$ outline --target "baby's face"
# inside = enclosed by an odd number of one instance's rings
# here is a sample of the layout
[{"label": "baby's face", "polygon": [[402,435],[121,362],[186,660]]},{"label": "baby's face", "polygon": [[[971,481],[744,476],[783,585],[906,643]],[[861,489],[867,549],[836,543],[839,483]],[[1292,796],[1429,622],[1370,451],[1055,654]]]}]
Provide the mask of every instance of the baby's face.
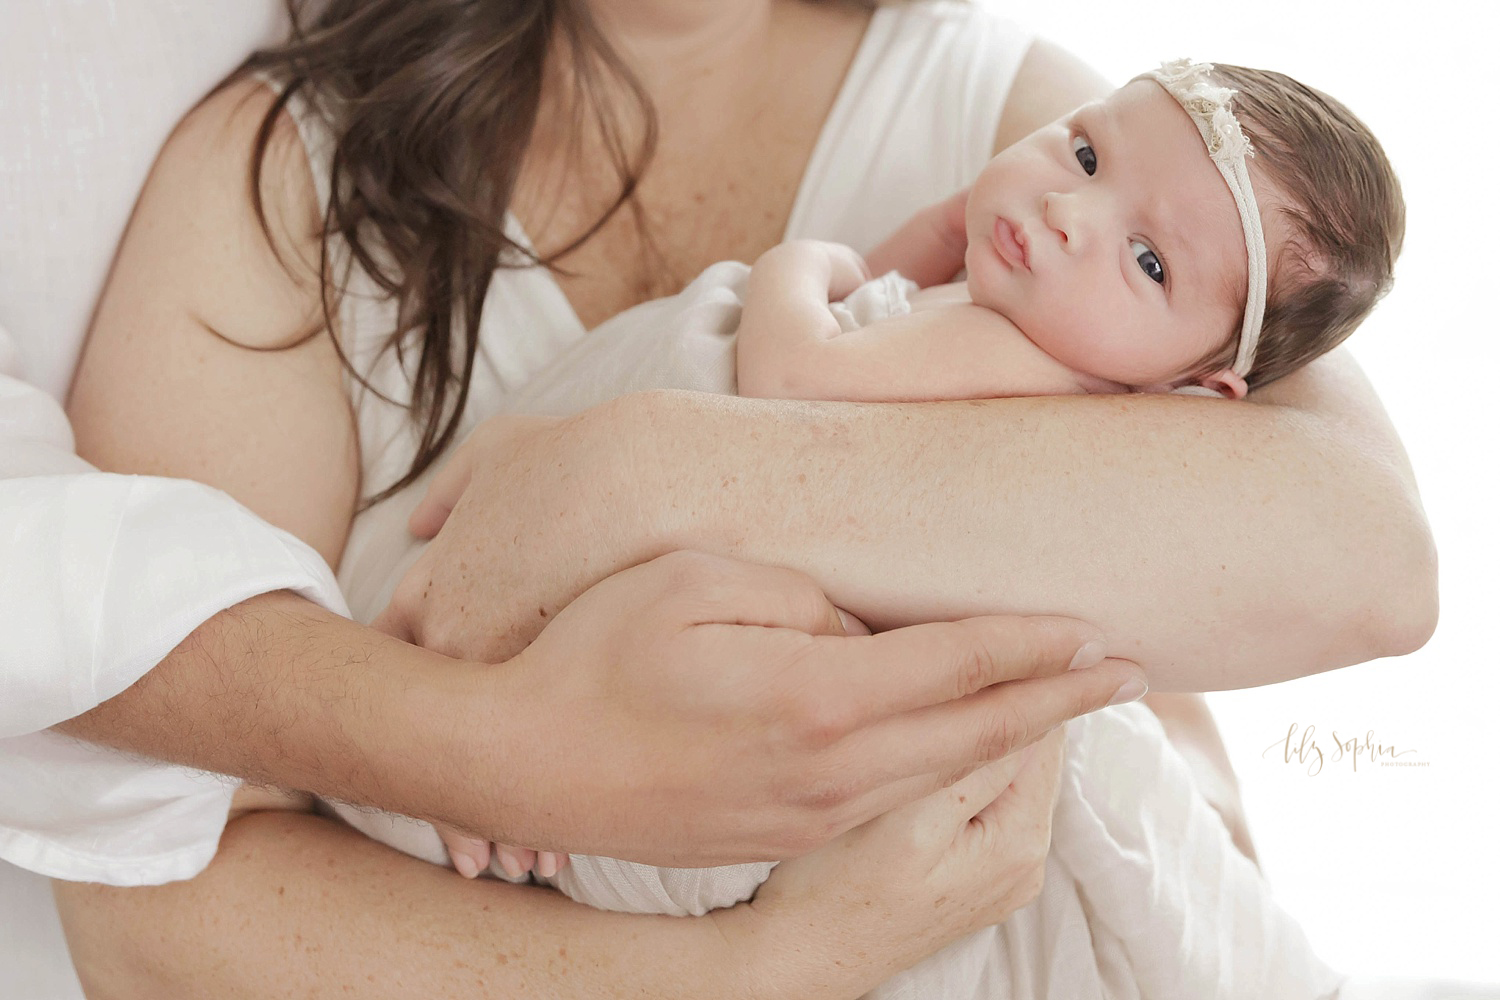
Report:
[{"label": "baby's face", "polygon": [[[1182,383],[1188,370],[1239,333],[1248,269],[1243,231],[1233,198],[1190,117],[1158,84],[1138,80],[1031,135],[993,158],[975,182],[966,208],[968,290],[974,302],[1003,314],[1049,355],[1072,369],[1138,389],[1161,390]],[[1258,197],[1265,188],[1259,174],[1252,174]]]}]

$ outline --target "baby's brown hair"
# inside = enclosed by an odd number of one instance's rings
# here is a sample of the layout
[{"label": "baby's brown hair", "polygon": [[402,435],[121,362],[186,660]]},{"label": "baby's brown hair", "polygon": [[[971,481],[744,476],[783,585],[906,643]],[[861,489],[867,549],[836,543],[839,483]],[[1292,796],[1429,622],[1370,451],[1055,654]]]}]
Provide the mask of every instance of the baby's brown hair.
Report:
[{"label": "baby's brown hair", "polygon": [[[1237,90],[1231,106],[1255,152],[1254,162],[1290,199],[1280,210],[1290,225],[1290,236],[1269,274],[1266,309],[1254,364],[1246,380],[1251,388],[1268,384],[1334,348],[1352,333],[1392,285],[1394,264],[1404,242],[1405,206],[1398,179],[1382,148],[1370,130],[1340,102],[1281,73],[1216,63],[1212,73],[1214,82]],[[1239,343],[1236,337],[1204,365],[1204,374],[1232,364]]]}]

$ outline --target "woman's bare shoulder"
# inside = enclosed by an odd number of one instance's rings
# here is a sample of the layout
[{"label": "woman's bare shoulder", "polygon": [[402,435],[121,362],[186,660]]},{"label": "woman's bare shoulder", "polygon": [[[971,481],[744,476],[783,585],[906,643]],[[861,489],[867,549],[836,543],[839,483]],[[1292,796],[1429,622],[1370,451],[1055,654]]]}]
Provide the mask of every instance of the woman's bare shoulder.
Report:
[{"label": "woman's bare shoulder", "polygon": [[358,448],[338,354],[323,327],[315,265],[319,244],[315,188],[293,123],[276,121],[265,161],[263,229],[251,194],[250,160],[258,131],[275,98],[259,84],[238,83],[215,92],[181,121],[157,158],[135,209],[99,302],[68,403],[80,454],[104,469],[195,479],[224,490],[270,521],[308,541],[336,566],[358,489]]},{"label": "woman's bare shoulder", "polygon": [[309,162],[295,123],[284,111],[274,119],[267,138],[260,181],[260,214],[253,196],[251,166],[261,128],[277,97],[260,81],[242,78],[210,94],[182,120],[163,147],[140,198],[127,240],[145,239],[153,243],[149,256],[174,273],[162,276],[182,293],[184,303],[205,326],[244,346],[267,347],[287,343],[320,324],[319,271],[321,212]]},{"label": "woman's bare shoulder", "polygon": [[997,152],[1086,103],[1107,95],[1114,89],[1102,75],[1069,51],[1043,39],[1039,39],[1030,46],[1013,82],[998,127],[994,148]]}]

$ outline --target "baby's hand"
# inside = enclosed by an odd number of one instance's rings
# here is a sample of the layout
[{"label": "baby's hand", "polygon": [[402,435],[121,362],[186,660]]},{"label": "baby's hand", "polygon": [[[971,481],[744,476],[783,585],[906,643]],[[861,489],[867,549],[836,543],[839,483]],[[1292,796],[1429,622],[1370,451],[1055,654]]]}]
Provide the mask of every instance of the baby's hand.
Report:
[{"label": "baby's hand", "polygon": [[[753,267],[750,296],[755,295],[755,284],[769,284],[773,298],[783,299],[791,289],[791,295],[816,298],[819,303],[841,301],[872,276],[862,256],[848,245],[819,240],[799,239],[779,244],[764,253]],[[822,296],[826,288],[826,301]]]},{"label": "baby's hand", "polygon": [[[434,828],[442,841],[456,870],[464,877],[472,879],[489,867],[491,854],[491,843],[466,835],[450,827],[434,823]],[[533,870],[541,877],[551,877],[568,864],[569,857],[566,853],[540,852],[503,844],[493,844],[495,854],[507,875],[518,878]]]},{"label": "baby's hand", "polygon": [[828,299],[831,302],[841,301],[861,285],[870,280],[872,276],[864,258],[852,248],[843,244],[827,242],[821,244],[828,257],[830,272]]}]

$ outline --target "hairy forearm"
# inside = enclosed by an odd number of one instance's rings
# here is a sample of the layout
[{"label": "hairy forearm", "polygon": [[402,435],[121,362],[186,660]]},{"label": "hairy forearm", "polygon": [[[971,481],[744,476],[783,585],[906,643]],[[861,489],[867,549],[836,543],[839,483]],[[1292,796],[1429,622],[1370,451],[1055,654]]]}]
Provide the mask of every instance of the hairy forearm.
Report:
[{"label": "hairy forearm", "polygon": [[654,546],[696,548],[809,571],[836,602],[880,628],[996,611],[1067,614],[1095,622],[1111,637],[1110,653],[1140,662],[1159,690],[1212,690],[1272,682],[1414,648],[1430,633],[1435,603],[1430,539],[1405,459],[1366,384],[1347,363],[1265,395],[1269,406],[1150,396],[1045,398],[894,406],[780,403],[664,393],[623,400],[608,414],[612,434],[634,436],[631,473],[620,478],[641,515],[638,559]]},{"label": "hairy forearm", "polygon": [[[230,823],[213,866],[193,881],[130,890],[60,883],[55,887],[73,958],[88,995],[95,1000],[205,996],[246,998],[319,997],[529,997],[766,997],[779,963],[769,950],[768,927],[745,907],[699,920],[602,913],[572,902],[555,892],[486,880],[469,881],[392,851],[328,820],[302,813],[255,813]],[[853,998],[864,984],[851,982],[847,993],[825,993]]]},{"label": "hairy forearm", "polygon": [[[201,625],[160,664],[125,692],[58,728],[82,739],[164,760],[235,776],[260,784],[313,791],[323,796],[421,816],[452,815],[448,800],[472,802],[472,791],[454,784],[483,764],[459,715],[481,685],[502,680],[498,672],[446,658],[397,641],[287,593],[272,593],[241,603]],[[499,759],[505,753],[505,731],[496,729],[487,740]],[[432,727],[431,718],[447,718],[451,725]]]}]

